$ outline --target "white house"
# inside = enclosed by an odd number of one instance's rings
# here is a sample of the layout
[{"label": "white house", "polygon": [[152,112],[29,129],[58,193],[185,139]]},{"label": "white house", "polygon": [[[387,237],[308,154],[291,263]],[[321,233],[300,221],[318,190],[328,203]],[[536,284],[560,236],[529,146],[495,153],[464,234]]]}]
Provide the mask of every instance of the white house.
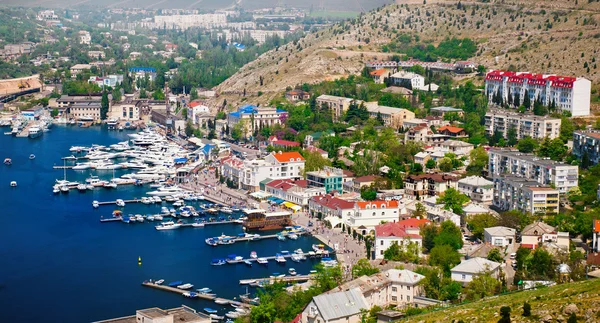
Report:
[{"label": "white house", "polygon": [[567,249],[569,248],[570,241],[568,232],[558,232],[554,227],[542,222],[534,222],[524,228],[521,234],[522,238],[521,247],[533,249],[537,248],[539,243],[551,243],[555,244],[559,247]]},{"label": "white house", "polygon": [[375,227],[383,221],[388,222],[399,222],[399,203],[395,200],[386,201],[380,200],[375,201],[355,202],[354,211],[348,218],[343,217],[342,220],[348,226],[364,235],[375,231]]},{"label": "white house", "polygon": [[418,234],[407,232],[400,223],[390,222],[375,226],[375,259],[384,259],[384,252],[395,242],[401,249],[405,249],[410,244],[416,244],[419,251],[419,255],[421,254],[422,242],[422,237]]},{"label": "white house", "polygon": [[596,220],[595,219],[593,228],[592,247],[593,251],[598,252],[600,249],[600,220]]},{"label": "white house", "polygon": [[494,183],[480,176],[469,176],[458,181],[458,190],[462,193],[466,195],[472,200],[476,202],[485,203],[491,203],[493,200],[494,187]]},{"label": "white house", "polygon": [[516,240],[516,231],[515,229],[502,226],[494,226],[496,227],[484,228],[484,241],[489,244],[500,247],[505,247],[513,244]]},{"label": "white house", "polygon": [[406,86],[410,83],[411,89],[425,89],[425,81],[424,77],[418,74],[410,72],[400,71],[390,76],[390,79],[393,85],[402,86]]},{"label": "white house", "polygon": [[361,310],[367,310],[370,308],[358,287],[353,289],[329,294],[323,294],[313,297],[312,301],[305,307],[301,315],[301,323],[327,323],[332,322],[357,323],[361,322]]},{"label": "white house", "polygon": [[485,259],[485,258],[476,257],[463,261],[458,265],[451,269],[451,279],[466,285],[479,275],[486,273],[490,273],[492,277],[497,278],[499,277],[499,272],[501,264],[496,262]]}]

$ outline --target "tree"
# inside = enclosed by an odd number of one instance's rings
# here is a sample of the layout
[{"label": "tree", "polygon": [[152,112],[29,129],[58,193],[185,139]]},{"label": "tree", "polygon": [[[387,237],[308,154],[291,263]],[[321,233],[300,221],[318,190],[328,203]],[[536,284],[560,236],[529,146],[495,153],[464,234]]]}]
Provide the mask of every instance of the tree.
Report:
[{"label": "tree", "polygon": [[507,142],[508,146],[513,146],[516,144],[517,144],[518,139],[517,138],[517,134],[516,127],[513,125],[512,125],[508,128],[507,133],[507,137],[508,141]]},{"label": "tree", "polygon": [[453,170],[452,160],[450,158],[446,157],[443,157],[438,163],[438,168],[443,172],[449,172]]},{"label": "tree", "polygon": [[379,272],[379,269],[375,267],[371,266],[371,265],[367,259],[364,258],[359,260],[358,261],[352,268],[352,276],[354,279],[365,275],[368,276],[375,274]]},{"label": "tree", "polygon": [[162,90],[162,89],[159,88],[153,92],[152,97],[155,100],[165,100],[165,95]]},{"label": "tree", "polygon": [[57,116],[58,116],[59,112],[57,108],[53,108],[55,109],[52,109],[51,113],[51,117],[54,118]]},{"label": "tree", "polygon": [[578,322],[577,318],[576,313],[571,313],[567,321],[567,323],[576,323]]},{"label": "tree", "polygon": [[474,278],[465,288],[465,299],[473,301],[478,300],[483,298],[497,294],[501,291],[501,282],[497,279],[493,277],[488,273],[485,273]]},{"label": "tree", "polygon": [[109,109],[109,103],[108,94],[106,90],[104,90],[102,94],[101,102],[100,117],[101,120],[105,120],[107,117],[107,116]]},{"label": "tree", "polygon": [[539,157],[548,157],[556,161],[562,161],[567,154],[568,149],[560,138],[550,139],[547,136],[543,141],[539,148],[538,153]]},{"label": "tree", "polygon": [[479,147],[474,149],[470,152],[469,157],[470,162],[466,169],[469,175],[476,175],[480,176],[487,167],[488,161],[489,160],[487,151],[483,147]]},{"label": "tree", "polygon": [[523,106],[528,110],[532,109],[531,108],[531,100],[529,95],[529,91],[527,90],[525,90],[525,92],[523,102]]},{"label": "tree", "polygon": [[463,211],[462,206],[471,200],[464,194],[453,188],[449,188],[437,199],[436,203],[440,204],[444,204],[444,209],[451,210],[455,213],[460,215]]},{"label": "tree", "polygon": [[501,254],[499,249],[495,248],[489,251],[487,258],[488,260],[500,263],[502,263],[504,260]]},{"label": "tree", "polygon": [[459,283],[454,281],[449,277],[444,277],[444,273],[440,268],[434,267],[419,267],[414,271],[424,276],[424,278],[418,283],[423,287],[426,297],[444,301],[449,300],[457,300],[462,290],[462,285]]},{"label": "tree", "polygon": [[531,305],[527,302],[526,301],[523,305],[523,315],[524,317],[528,317],[531,316]]},{"label": "tree", "polygon": [[533,110],[534,115],[543,116],[547,115],[548,113],[548,108],[542,104],[541,99],[537,99],[534,101]]},{"label": "tree", "polygon": [[431,159],[427,160],[426,164],[426,168],[431,169],[435,168],[436,167],[436,163],[435,160]]},{"label": "tree", "polygon": [[434,242],[435,246],[448,245],[455,250],[462,248],[463,244],[463,239],[462,234],[460,228],[451,221],[447,220],[441,223],[440,228],[439,234],[434,238]]},{"label": "tree", "polygon": [[420,228],[420,234],[422,237],[422,244],[425,251],[430,252],[433,248],[435,245],[434,239],[436,238],[440,231],[438,226],[430,225],[425,225]]},{"label": "tree", "polygon": [[377,192],[373,189],[364,187],[365,188],[361,189],[361,198],[368,201],[372,201],[376,199]]},{"label": "tree", "polygon": [[478,65],[477,67],[477,71],[479,75],[483,75],[486,71],[486,69],[484,65]]},{"label": "tree", "polygon": [[498,323],[510,323],[511,321],[510,317],[511,309],[509,306],[502,306],[500,309],[500,313],[501,317]]},{"label": "tree", "polygon": [[194,128],[191,121],[188,120],[188,121],[185,126],[185,133],[187,137],[193,136]]},{"label": "tree", "polygon": [[146,90],[142,88],[140,91],[139,95],[140,99],[144,99],[148,97],[147,94]]},{"label": "tree", "polygon": [[413,163],[411,168],[411,172],[417,174],[421,173],[423,172],[423,168],[422,164],[418,163]]},{"label": "tree", "polygon": [[415,205],[415,210],[412,215],[413,215],[414,218],[421,219],[425,218],[427,214],[427,211],[425,207],[422,203],[418,202]]},{"label": "tree", "polygon": [[191,87],[190,94],[190,101],[192,101],[198,99],[198,93],[196,88],[194,86],[192,89]]},{"label": "tree", "polygon": [[323,169],[326,166],[331,166],[331,162],[327,159],[323,157],[322,156],[319,152],[315,151],[311,152],[306,152],[303,157],[305,158],[305,166],[303,172],[305,176],[306,172],[314,171]]},{"label": "tree", "polygon": [[537,140],[527,136],[518,141],[517,145],[517,149],[521,152],[526,153],[530,153],[534,152],[537,148],[538,144]]},{"label": "tree", "polygon": [[384,252],[384,259],[389,260],[396,261],[411,262],[416,263],[419,259],[419,245],[415,242],[410,241],[410,239],[404,239],[402,242],[402,247],[399,246],[397,241],[393,241],[391,245]]},{"label": "tree", "polygon": [[447,274],[449,274],[451,268],[460,263],[460,254],[454,249],[448,245],[436,245],[431,251],[429,257],[429,264],[433,266],[438,266]]},{"label": "tree", "polygon": [[560,139],[564,142],[562,143],[567,143],[568,141],[573,139],[573,133],[576,129],[576,127],[572,119],[572,118],[563,115],[561,118],[560,135]]},{"label": "tree", "polygon": [[477,214],[470,216],[467,222],[469,228],[475,237],[483,241],[484,235],[484,229],[491,227],[496,226],[498,220],[494,216],[488,213],[484,213],[482,214]]}]

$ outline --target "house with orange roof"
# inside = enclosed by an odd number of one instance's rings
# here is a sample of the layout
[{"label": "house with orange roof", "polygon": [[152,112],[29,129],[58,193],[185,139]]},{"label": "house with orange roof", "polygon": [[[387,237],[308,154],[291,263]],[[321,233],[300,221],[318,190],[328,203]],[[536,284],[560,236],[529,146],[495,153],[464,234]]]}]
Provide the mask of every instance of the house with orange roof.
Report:
[{"label": "house with orange roof", "polygon": [[443,135],[457,138],[461,137],[465,137],[467,136],[466,131],[462,128],[451,126],[443,126],[437,129],[438,133]]},{"label": "house with orange roof", "polygon": [[369,73],[370,75],[377,84],[381,84],[383,83],[385,78],[389,77],[391,74],[391,72],[387,70],[382,68],[383,69],[378,69],[374,70]]},{"label": "house with orange roof", "polygon": [[410,233],[405,229],[403,225],[397,222],[389,222],[375,226],[375,259],[384,259],[384,253],[393,243],[397,243],[400,249],[406,249],[411,244],[416,244],[419,256],[421,255],[422,243],[422,237],[417,233]]},{"label": "house with orange roof", "polygon": [[596,252],[600,251],[600,220],[594,220],[593,227],[592,246],[592,250]]},{"label": "house with orange roof", "polygon": [[399,201],[395,200],[386,201],[382,200],[355,202],[354,213],[350,217],[343,219],[345,224],[363,235],[375,233],[375,227],[383,222],[390,222],[392,223],[400,221]]}]

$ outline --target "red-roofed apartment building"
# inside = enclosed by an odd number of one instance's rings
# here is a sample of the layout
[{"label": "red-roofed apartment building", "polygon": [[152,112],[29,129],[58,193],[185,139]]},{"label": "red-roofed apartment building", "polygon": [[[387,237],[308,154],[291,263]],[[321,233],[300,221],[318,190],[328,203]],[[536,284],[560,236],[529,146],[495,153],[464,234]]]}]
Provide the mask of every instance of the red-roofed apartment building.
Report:
[{"label": "red-roofed apartment building", "polygon": [[416,244],[419,256],[421,254],[422,238],[419,234],[411,233],[407,232],[400,223],[389,222],[384,224],[378,225],[375,228],[375,259],[383,259],[385,250],[387,250],[395,241],[401,249],[405,249],[410,244]]},{"label": "red-roofed apartment building", "polygon": [[265,186],[265,191],[275,197],[303,206],[305,209],[308,205],[309,201],[312,197],[325,194],[325,188],[310,187],[310,189],[306,180],[298,180],[294,181],[289,179],[279,179],[268,182]]},{"label": "red-roofed apartment building", "polygon": [[593,229],[592,245],[592,249],[595,253],[600,251],[600,220],[594,220]]}]

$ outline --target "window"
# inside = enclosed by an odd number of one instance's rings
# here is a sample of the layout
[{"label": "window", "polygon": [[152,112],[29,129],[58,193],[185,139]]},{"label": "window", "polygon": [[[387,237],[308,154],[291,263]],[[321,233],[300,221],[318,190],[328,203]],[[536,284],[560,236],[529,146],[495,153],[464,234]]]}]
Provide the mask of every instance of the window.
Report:
[{"label": "window", "polygon": [[410,296],[407,296],[407,302],[410,302]]},{"label": "window", "polygon": [[382,240],[380,240],[380,245],[383,246],[384,245],[384,241]]},{"label": "window", "polygon": [[462,280],[465,280],[466,279],[466,275],[464,274],[462,274]]},{"label": "window", "polygon": [[392,292],[396,292],[397,291],[397,287],[392,287]]},{"label": "window", "polygon": [[407,286],[407,290],[410,290],[410,286]]},{"label": "window", "polygon": [[393,296],[391,297],[392,301],[397,301],[397,297],[395,296]]}]

